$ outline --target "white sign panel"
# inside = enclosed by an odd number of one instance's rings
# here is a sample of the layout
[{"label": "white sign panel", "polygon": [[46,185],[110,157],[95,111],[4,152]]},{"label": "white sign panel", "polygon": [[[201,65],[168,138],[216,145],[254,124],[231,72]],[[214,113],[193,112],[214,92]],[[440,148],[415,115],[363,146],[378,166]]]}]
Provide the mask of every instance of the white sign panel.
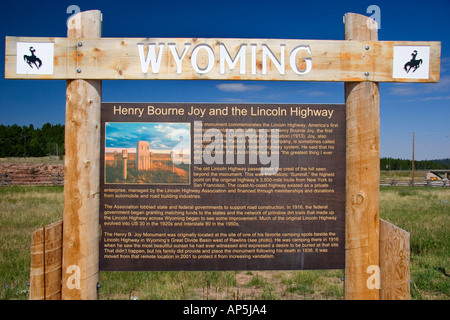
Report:
[{"label": "white sign panel", "polygon": [[430,55],[430,46],[394,46],[393,67],[393,78],[408,79],[429,79]]},{"label": "white sign panel", "polygon": [[54,52],[54,43],[41,43],[21,42],[17,42],[17,59],[16,70],[17,74],[36,74],[49,75],[53,74]]}]

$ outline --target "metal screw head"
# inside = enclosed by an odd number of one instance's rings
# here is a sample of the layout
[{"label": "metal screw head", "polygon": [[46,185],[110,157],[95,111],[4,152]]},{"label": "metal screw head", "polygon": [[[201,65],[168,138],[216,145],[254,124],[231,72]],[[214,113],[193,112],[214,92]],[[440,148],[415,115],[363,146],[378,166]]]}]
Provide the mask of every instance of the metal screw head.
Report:
[{"label": "metal screw head", "polygon": [[368,72],[363,73],[366,75],[364,76],[369,76],[370,73]]},{"label": "metal screw head", "polygon": [[365,50],[369,50],[371,48],[368,46],[369,45],[365,46]]},{"label": "metal screw head", "polygon": [[82,46],[82,42],[78,42],[78,47],[81,47]]},{"label": "metal screw head", "polygon": [[77,73],[81,73],[81,69],[77,69]]}]

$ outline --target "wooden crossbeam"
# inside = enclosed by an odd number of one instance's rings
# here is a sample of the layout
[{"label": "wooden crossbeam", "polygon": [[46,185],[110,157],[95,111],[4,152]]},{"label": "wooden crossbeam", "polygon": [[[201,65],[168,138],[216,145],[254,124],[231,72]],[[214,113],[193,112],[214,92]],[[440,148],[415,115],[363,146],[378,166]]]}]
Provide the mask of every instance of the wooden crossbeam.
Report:
[{"label": "wooden crossbeam", "polygon": [[[172,79],[177,80],[247,80],[359,82],[363,81],[384,82],[439,82],[440,66],[441,42],[332,40],[224,39],[146,38],[109,38],[87,39],[6,37],[5,77],[9,79],[66,79],[111,80],[117,79],[144,80]],[[30,66],[26,64],[34,54],[37,58],[41,54],[35,44],[53,44],[53,70],[40,72],[45,67]],[[403,66],[411,60],[417,61],[418,70],[403,71]],[[403,49],[403,56],[399,55],[395,63],[402,74],[394,73],[394,51]],[[413,56],[417,47],[419,54]],[[420,53],[420,48],[426,50]]]}]

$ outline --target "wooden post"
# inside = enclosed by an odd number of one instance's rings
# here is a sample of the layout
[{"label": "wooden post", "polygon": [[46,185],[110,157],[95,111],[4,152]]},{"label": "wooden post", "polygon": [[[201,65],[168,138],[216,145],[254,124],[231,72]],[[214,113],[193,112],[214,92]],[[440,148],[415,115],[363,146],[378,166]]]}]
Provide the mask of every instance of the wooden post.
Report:
[{"label": "wooden post", "polygon": [[385,300],[410,300],[410,234],[407,232],[381,219],[380,220],[380,256],[381,282],[380,299]]},{"label": "wooden post", "polygon": [[32,233],[31,249],[30,266],[30,283],[29,296],[30,300],[44,300],[45,294],[44,259],[44,229],[40,228]]},{"label": "wooden post", "polygon": [[[62,299],[73,300],[88,300],[97,299],[98,270],[99,222],[99,179],[100,157],[100,124],[101,80],[68,80],[66,85],[65,160],[64,209],[63,220],[64,224],[63,233]],[[91,10],[74,15],[68,22],[68,38],[77,39],[77,46],[82,47],[84,38],[92,39],[101,37],[101,12],[97,10]],[[84,59],[82,55],[74,54],[73,59],[79,60]],[[83,74],[83,69],[78,69],[77,73]]]},{"label": "wooden post", "polygon": [[[372,275],[368,270],[379,267],[379,130],[380,126],[379,113],[379,88],[378,83],[370,82],[345,82],[347,136],[346,151],[347,156],[346,175],[346,248],[345,271],[345,299],[372,300],[379,300],[379,282],[377,287],[368,286],[368,278]],[[365,40],[378,41],[377,28],[369,28],[371,20],[365,16],[347,12],[344,17],[345,27],[345,40]],[[368,55],[371,48],[366,48]],[[369,78],[371,74],[366,74]]]},{"label": "wooden post", "polygon": [[61,296],[61,270],[62,248],[62,221],[58,221],[37,230],[33,232],[32,236],[31,253],[30,280],[30,287],[29,300],[60,300]]}]

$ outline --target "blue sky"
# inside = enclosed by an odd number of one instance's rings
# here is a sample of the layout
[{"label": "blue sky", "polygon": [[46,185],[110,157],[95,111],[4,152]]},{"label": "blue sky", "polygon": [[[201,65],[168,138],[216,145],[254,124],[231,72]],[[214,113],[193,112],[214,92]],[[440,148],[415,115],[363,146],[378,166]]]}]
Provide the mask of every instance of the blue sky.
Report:
[{"label": "blue sky", "polygon": [[105,144],[106,148],[132,149],[136,147],[138,141],[148,141],[151,151],[165,151],[174,149],[175,146],[183,146],[183,141],[187,142],[188,149],[190,150],[190,144],[188,138],[190,138],[190,123],[143,123],[137,122],[121,123],[107,122],[105,129]]},{"label": "blue sky", "polygon": [[[424,41],[441,41],[441,81],[437,84],[380,83],[381,100],[380,105],[380,152],[382,157],[411,158],[412,148],[412,132],[415,131],[415,156],[416,160],[450,158],[450,29],[448,22],[450,11],[450,0],[406,1],[363,0],[359,1],[305,1],[301,0],[289,1],[242,0],[236,1],[177,1],[99,1],[24,0],[3,3],[0,13],[0,24],[1,36],[66,37],[67,8],[71,5],[77,5],[82,11],[96,9],[103,12],[103,37],[219,38],[318,39],[343,40],[343,15],[348,11],[372,16],[372,12],[366,13],[369,5],[376,5],[381,9],[379,40]],[[103,81],[103,102],[197,102],[244,103],[344,103],[344,83],[241,81],[119,81]],[[32,125],[39,127],[48,122],[52,124],[63,124],[65,120],[65,80],[5,80],[3,75],[0,79],[0,124]],[[4,41],[0,41],[0,51],[4,53]],[[4,63],[0,71],[4,76]]]}]

